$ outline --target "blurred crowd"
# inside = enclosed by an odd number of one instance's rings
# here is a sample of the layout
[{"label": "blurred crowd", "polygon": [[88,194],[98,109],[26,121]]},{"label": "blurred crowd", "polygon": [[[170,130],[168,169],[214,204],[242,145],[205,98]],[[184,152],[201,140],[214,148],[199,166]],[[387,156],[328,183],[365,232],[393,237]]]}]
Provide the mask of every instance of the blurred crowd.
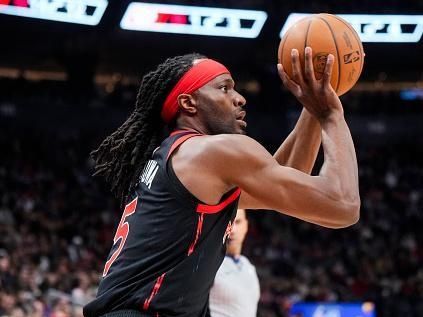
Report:
[{"label": "blurred crowd", "polygon": [[[0,316],[63,317],[82,317],[82,306],[94,297],[102,269],[113,239],[114,231],[121,214],[118,203],[109,193],[105,185],[91,176],[92,168],[89,153],[107,133],[116,127],[116,123],[100,124],[108,115],[116,117],[112,105],[117,99],[122,103],[134,96],[123,90],[116,96],[112,94],[101,101],[105,106],[93,101],[86,109],[81,105],[70,107],[62,97],[62,92],[44,93],[42,89],[34,89],[35,98],[19,95],[18,91],[3,85],[0,103]],[[360,182],[362,205],[360,222],[351,228],[339,230],[325,229],[268,211],[249,212],[250,228],[244,252],[256,266],[261,284],[261,298],[259,306],[259,317],[286,317],[290,306],[299,301],[371,301],[375,303],[379,317],[423,316],[423,212],[423,149],[413,143],[412,138],[402,143],[374,143],[358,142]],[[277,133],[263,130],[265,121],[255,116],[255,123],[263,129],[262,142],[272,150],[275,146],[274,141],[266,139],[266,134]],[[68,115],[53,120],[47,104],[53,99],[56,108],[66,109]],[[101,108],[102,120],[87,119],[89,107],[94,112]],[[395,109],[396,98],[384,98],[385,107]],[[126,115],[124,108],[119,113],[122,118]],[[18,116],[22,113],[28,113],[24,119]],[[84,120],[92,121],[84,127]]]},{"label": "blurred crowd", "polygon": [[106,194],[97,189],[83,163],[79,164],[79,160],[86,161],[86,157],[78,158],[79,153],[77,149],[81,140],[67,140],[56,144],[53,139],[22,135],[10,138],[3,134],[1,138],[2,156],[0,170],[0,316],[82,316],[81,306],[95,295],[95,285],[98,280],[98,271],[113,237],[114,214],[111,200]]}]

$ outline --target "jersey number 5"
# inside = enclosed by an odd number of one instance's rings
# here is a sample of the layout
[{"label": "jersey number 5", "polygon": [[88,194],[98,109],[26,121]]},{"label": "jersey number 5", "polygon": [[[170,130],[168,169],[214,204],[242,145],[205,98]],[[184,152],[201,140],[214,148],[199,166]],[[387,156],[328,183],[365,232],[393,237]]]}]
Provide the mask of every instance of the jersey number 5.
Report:
[{"label": "jersey number 5", "polygon": [[120,240],[119,246],[106,263],[104,268],[103,275],[104,278],[107,274],[111,266],[119,255],[123,248],[125,244],[129,231],[129,224],[125,221],[127,217],[135,213],[138,199],[137,197],[128,204],[125,208],[121,219],[114,238],[114,245]]}]

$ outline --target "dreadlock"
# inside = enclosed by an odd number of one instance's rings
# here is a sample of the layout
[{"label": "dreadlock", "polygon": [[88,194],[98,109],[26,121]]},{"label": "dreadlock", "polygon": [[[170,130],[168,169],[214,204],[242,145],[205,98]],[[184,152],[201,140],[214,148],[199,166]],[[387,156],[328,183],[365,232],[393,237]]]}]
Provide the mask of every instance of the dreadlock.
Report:
[{"label": "dreadlock", "polygon": [[97,149],[90,153],[95,163],[95,168],[94,176],[103,176],[111,187],[111,191],[118,197],[123,205],[136,183],[139,175],[155,149],[159,146],[164,128],[164,124],[160,115],[163,104],[169,92],[186,71],[191,68],[195,59],[206,58],[199,54],[188,54],[167,59],[164,63],[160,64],[157,69],[146,74],[142,79],[134,110],[127,120],[113,133],[105,139]]}]

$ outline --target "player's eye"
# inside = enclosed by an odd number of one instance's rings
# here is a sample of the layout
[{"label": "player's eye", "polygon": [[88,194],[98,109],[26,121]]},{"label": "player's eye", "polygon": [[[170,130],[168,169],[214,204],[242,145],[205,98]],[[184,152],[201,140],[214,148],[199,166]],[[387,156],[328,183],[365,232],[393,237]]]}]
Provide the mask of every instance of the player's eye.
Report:
[{"label": "player's eye", "polygon": [[224,85],[219,88],[225,93],[229,92],[228,91],[228,86],[226,85]]}]

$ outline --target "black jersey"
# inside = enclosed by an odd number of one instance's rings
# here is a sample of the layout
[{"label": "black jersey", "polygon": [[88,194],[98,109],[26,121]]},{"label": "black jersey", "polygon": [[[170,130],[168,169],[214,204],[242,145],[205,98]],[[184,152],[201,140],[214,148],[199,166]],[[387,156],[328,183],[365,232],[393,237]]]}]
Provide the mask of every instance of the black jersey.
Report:
[{"label": "black jersey", "polygon": [[176,316],[205,316],[207,309],[208,295],[216,273],[224,257],[226,249],[225,240],[229,234],[235,217],[240,193],[238,187],[224,195],[220,203],[216,205],[208,205],[199,201],[184,187],[175,174],[169,158],[177,147],[191,137],[202,137],[199,133],[183,130],[172,133],[153,154],[139,178],[139,182],[134,193],[125,208],[114,238],[114,243],[107,260],[99,287],[96,299],[84,307],[85,317],[98,316],[113,311],[125,309],[135,309],[155,317]]}]

